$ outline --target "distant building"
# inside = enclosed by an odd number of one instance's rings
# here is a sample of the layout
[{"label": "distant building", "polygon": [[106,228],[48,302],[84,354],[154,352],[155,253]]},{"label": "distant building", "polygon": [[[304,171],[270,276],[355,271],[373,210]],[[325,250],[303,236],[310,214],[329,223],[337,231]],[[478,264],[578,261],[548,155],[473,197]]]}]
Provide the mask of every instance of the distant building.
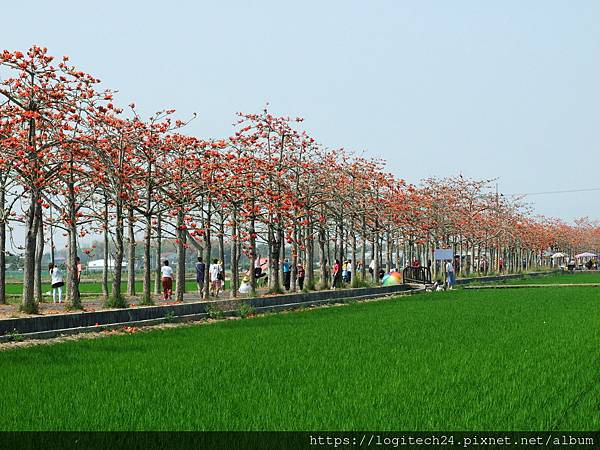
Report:
[{"label": "distant building", "polygon": [[[87,266],[86,269],[92,271],[102,271],[104,268],[104,260],[102,259],[99,259],[90,261],[89,262]],[[110,257],[108,260],[108,268],[109,270],[113,270],[115,266],[114,260]],[[127,269],[127,262],[123,260],[122,264],[122,268]]]}]

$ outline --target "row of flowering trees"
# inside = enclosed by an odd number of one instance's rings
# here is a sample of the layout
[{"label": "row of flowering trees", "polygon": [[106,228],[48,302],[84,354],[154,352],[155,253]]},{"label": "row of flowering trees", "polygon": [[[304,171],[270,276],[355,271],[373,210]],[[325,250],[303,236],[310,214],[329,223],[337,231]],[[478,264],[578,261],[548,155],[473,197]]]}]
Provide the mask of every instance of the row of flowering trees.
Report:
[{"label": "row of flowering trees", "polygon": [[[66,56],[57,64],[44,48],[32,47],[27,53],[4,51],[0,56],[3,77],[0,81],[0,303],[5,301],[5,254],[9,233],[17,225],[24,228],[24,282],[22,310],[34,313],[41,298],[42,256],[52,236],[48,229],[61,229],[67,239],[67,292],[73,307],[81,307],[76,266],[80,239],[90,233],[103,235],[105,250],[105,267],[102,285],[104,296],[117,306],[121,302],[122,262],[128,260],[128,295],[141,295],[142,302],[152,303],[152,293],[159,291],[160,257],[164,239],[173,239],[177,248],[176,300],[184,298],[186,253],[193,251],[207,260],[230,254],[232,295],[236,294],[240,275],[253,266],[259,242],[268,246],[270,292],[280,292],[284,257],[291,259],[293,289],[299,262],[305,266],[307,290],[327,286],[327,267],[334,260],[352,259],[352,282],[367,278],[366,269],[373,259],[375,274],[415,257],[425,262],[435,247],[451,247],[466,258],[466,272],[475,271],[474,262],[486,257],[496,269],[502,259],[508,268],[539,265],[548,249],[600,249],[600,227],[588,221],[571,225],[535,216],[516,200],[493,193],[491,180],[471,180],[461,177],[426,180],[415,187],[385,171],[383,161],[369,160],[342,149],[327,149],[300,127],[301,118],[278,117],[265,110],[257,114],[239,114],[233,135],[225,139],[203,139],[182,134],[187,121],[174,119],[174,110],[164,110],[146,119],[139,116],[133,103],[126,112],[113,104],[113,92],[99,89],[99,80],[70,66]],[[143,292],[135,292],[135,245],[143,245]],[[250,270],[251,285],[255,290],[254,270]],[[159,264],[151,265],[153,251]],[[114,267],[109,281],[109,264]]]}]

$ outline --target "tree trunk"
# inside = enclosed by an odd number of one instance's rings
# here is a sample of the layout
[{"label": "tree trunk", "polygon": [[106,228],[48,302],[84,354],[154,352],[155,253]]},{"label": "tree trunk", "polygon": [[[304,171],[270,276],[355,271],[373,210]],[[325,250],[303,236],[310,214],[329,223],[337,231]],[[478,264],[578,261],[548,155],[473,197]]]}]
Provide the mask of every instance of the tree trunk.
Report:
[{"label": "tree trunk", "polygon": [[[280,245],[280,251],[278,260],[279,264],[278,263],[279,277],[279,285],[281,286],[281,290],[285,292],[284,273],[283,269],[284,261],[286,257],[285,244],[284,232],[283,227],[279,226],[277,231],[278,239],[277,239]],[[282,218],[279,216],[279,222],[280,226]]]},{"label": "tree trunk", "polygon": [[135,285],[135,250],[136,246],[134,230],[134,212],[131,206],[128,211],[128,274],[127,291],[129,296],[135,296],[136,292]]},{"label": "tree trunk", "polygon": [[324,228],[321,225],[319,228],[319,250],[321,274],[320,281],[320,289],[327,289],[329,280],[328,279],[328,264],[327,260],[325,244],[326,236]]},{"label": "tree trunk", "polygon": [[146,223],[144,238],[144,252],[143,283],[142,304],[153,304],[151,293],[151,246],[152,224],[152,214],[147,214],[145,219]]},{"label": "tree trunk", "polygon": [[24,259],[23,292],[21,310],[26,313],[36,313],[38,308],[35,301],[34,292],[35,268],[35,253],[36,247],[38,222],[36,219],[36,214],[37,208],[41,207],[38,202],[39,194],[36,189],[32,189],[31,192],[30,204],[27,212],[26,221],[25,252]]},{"label": "tree trunk", "polygon": [[177,215],[177,272],[176,297],[176,302],[183,302],[183,298],[185,291],[185,279],[186,257],[186,236],[184,220],[184,213],[180,210]]},{"label": "tree trunk", "polygon": [[43,221],[41,208],[38,208],[36,215],[36,219],[39,223],[37,237],[36,241],[35,264],[34,294],[35,300],[37,303],[41,303],[43,294],[42,283],[42,269],[41,265],[44,251],[44,244]]},{"label": "tree trunk", "polygon": [[[256,248],[256,240],[255,219],[254,215],[251,215],[249,221],[249,227],[250,265],[250,271],[251,295],[256,297],[256,276],[254,268],[256,257],[257,259]],[[251,209],[254,210],[254,202],[252,202]]]},{"label": "tree trunk", "polygon": [[103,219],[104,228],[103,232],[104,244],[103,267],[102,286],[102,291],[104,299],[108,301],[109,295],[108,281],[109,263],[109,233],[108,229],[109,223],[109,204],[108,199],[105,195],[105,201]]},{"label": "tree trunk", "polygon": [[204,293],[204,299],[208,299],[210,294],[210,288],[211,284],[209,267],[212,262],[211,259],[212,248],[211,239],[211,202],[209,199],[208,204],[205,225],[205,258],[204,258],[206,266],[205,274]]},{"label": "tree trunk", "polygon": [[6,222],[4,219],[0,221],[0,304],[6,304]]},{"label": "tree trunk", "polygon": [[219,257],[223,265],[222,281],[221,279],[223,289],[223,293],[225,290],[225,282],[226,278],[225,273],[226,275],[225,266],[225,248],[224,244],[225,226],[225,215],[221,214],[219,225],[219,233],[218,237],[219,251]]},{"label": "tree trunk", "polygon": [[119,306],[124,305],[121,292],[122,269],[122,265],[124,253],[124,227],[123,208],[121,200],[119,198],[116,203],[115,210],[116,221],[115,224],[115,253],[113,273],[114,273],[112,287],[112,292],[111,296],[115,306]]},{"label": "tree trunk", "polygon": [[306,262],[305,260],[306,276],[305,285],[307,290],[315,290],[315,279],[314,256],[314,251],[313,228],[312,220],[309,216],[309,223],[306,228]]},{"label": "tree trunk", "polygon": [[362,246],[361,251],[361,278],[364,282],[366,278],[367,265],[366,262],[367,235],[366,230],[366,217],[363,213],[362,218],[362,229],[361,242]]},{"label": "tree trunk", "polygon": [[[0,191],[0,213],[3,215],[0,218],[0,304],[6,304],[6,222],[7,220],[5,206],[6,208],[6,193],[4,187]],[[0,177],[3,179],[3,173]]]},{"label": "tree trunk", "polygon": [[148,162],[146,178],[145,195],[145,223],[144,246],[143,284],[142,299],[140,303],[149,305],[153,304],[151,293],[151,248],[152,226],[152,210],[153,182],[152,162],[149,158]]},{"label": "tree trunk", "polygon": [[390,272],[392,268],[392,248],[390,232],[391,234],[390,230],[386,231],[386,272]]},{"label": "tree trunk", "polygon": [[154,291],[157,295],[161,293],[162,289],[161,280],[161,264],[162,242],[162,215],[159,213],[157,217],[156,236],[157,241],[156,245],[155,280],[155,287]]},{"label": "tree trunk", "polygon": [[76,259],[77,257],[77,235],[76,224],[74,221],[74,213],[73,218],[70,224],[69,229],[68,261],[67,274],[67,292],[71,308],[76,309],[82,309],[81,298],[80,298],[77,263]]},{"label": "tree trunk", "polygon": [[296,292],[297,288],[298,259],[298,244],[297,246],[298,238],[298,234],[297,225],[294,225],[293,236],[293,240],[291,258],[291,285],[290,292]]},{"label": "tree trunk", "polygon": [[357,246],[357,238],[356,233],[354,229],[354,219],[353,219],[351,235],[352,239],[351,258],[351,287],[355,288],[358,287],[357,272],[356,268]]},{"label": "tree trunk", "polygon": [[[375,257],[374,261],[373,280],[378,286],[379,283],[379,271],[380,267],[379,248],[379,236],[377,232],[375,232],[375,234],[373,244],[373,250]],[[375,220],[375,227],[377,227],[377,220]]]},{"label": "tree trunk", "polygon": [[271,222],[268,226],[268,240],[270,244],[269,265],[269,293],[282,293],[282,288],[280,282],[280,261],[281,242],[275,236],[275,229]]},{"label": "tree trunk", "polygon": [[239,285],[238,253],[238,239],[237,232],[238,234],[237,215],[237,210],[234,206],[232,213],[231,243],[230,268],[231,266],[231,291],[230,295],[234,298],[237,296]]}]

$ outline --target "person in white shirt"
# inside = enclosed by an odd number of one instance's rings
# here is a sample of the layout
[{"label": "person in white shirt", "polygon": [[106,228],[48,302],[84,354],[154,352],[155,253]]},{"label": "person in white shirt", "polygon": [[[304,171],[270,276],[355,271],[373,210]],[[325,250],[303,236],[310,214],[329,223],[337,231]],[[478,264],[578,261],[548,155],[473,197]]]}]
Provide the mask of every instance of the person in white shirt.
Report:
[{"label": "person in white shirt", "polygon": [[164,259],[163,265],[161,269],[162,279],[163,297],[165,301],[171,300],[172,292],[173,273],[173,269],[169,265],[169,261]]},{"label": "person in white shirt", "polygon": [[209,268],[210,279],[211,283],[211,291],[214,296],[218,296],[220,289],[220,284],[221,280],[220,278],[222,269],[219,263],[218,259],[213,259],[213,261]]},{"label": "person in white shirt", "polygon": [[453,265],[451,261],[446,262],[446,269],[447,279],[448,289],[452,289],[455,283],[455,270]]},{"label": "person in white shirt", "polygon": [[49,266],[49,272],[51,276],[51,282],[53,299],[53,303],[56,303],[56,298],[58,293],[58,303],[62,303],[62,286],[64,286],[64,283],[61,270],[58,267],[51,263]]},{"label": "person in white shirt", "polygon": [[239,292],[243,294],[247,294],[251,292],[253,290],[252,289],[249,276],[248,277],[247,275],[242,278],[242,282],[239,289]]},{"label": "person in white shirt", "polygon": [[346,270],[347,270],[346,277],[346,282],[349,283],[351,282],[352,278],[352,260],[348,260]]},{"label": "person in white shirt", "polygon": [[369,271],[370,274],[373,275],[375,267],[375,260],[373,259],[370,263],[368,267]]}]

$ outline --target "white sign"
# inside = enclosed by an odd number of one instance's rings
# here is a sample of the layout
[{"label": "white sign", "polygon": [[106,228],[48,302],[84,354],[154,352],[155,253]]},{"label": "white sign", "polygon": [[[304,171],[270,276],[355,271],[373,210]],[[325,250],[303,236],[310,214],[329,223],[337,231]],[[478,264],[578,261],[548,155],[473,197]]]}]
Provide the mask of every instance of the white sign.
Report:
[{"label": "white sign", "polygon": [[434,259],[437,260],[452,260],[453,258],[453,250],[451,249],[435,249],[434,252]]}]

